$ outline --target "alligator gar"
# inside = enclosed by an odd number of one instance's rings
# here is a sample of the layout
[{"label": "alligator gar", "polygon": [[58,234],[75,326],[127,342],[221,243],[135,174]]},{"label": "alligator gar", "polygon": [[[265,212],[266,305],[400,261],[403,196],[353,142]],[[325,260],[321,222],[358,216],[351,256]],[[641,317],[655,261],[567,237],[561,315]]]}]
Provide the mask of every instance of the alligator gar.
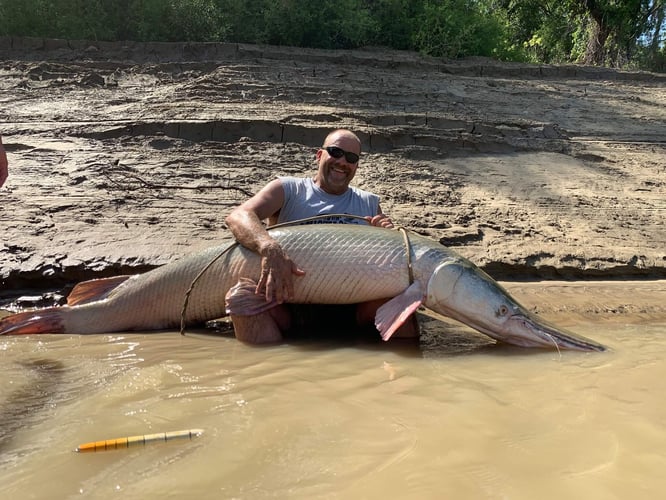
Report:
[{"label": "alligator gar", "polygon": [[[502,286],[468,260],[433,240],[411,233],[405,239],[403,231],[351,224],[316,224],[273,228],[271,234],[306,274],[295,278],[294,303],[340,304],[392,298],[376,311],[375,326],[386,341],[404,321],[421,306],[461,322],[497,340],[524,347],[539,347],[588,351],[604,351],[603,345],[551,325],[519,304]],[[67,305],[22,312],[0,319],[0,334],[49,333],[81,334],[177,328],[180,324],[196,324],[225,316],[225,295],[242,277],[258,281],[260,276],[260,259],[258,255],[234,242],[225,247],[213,247],[142,274],[87,281],[76,286],[69,296]],[[183,317],[183,302],[187,295],[188,307]]]}]

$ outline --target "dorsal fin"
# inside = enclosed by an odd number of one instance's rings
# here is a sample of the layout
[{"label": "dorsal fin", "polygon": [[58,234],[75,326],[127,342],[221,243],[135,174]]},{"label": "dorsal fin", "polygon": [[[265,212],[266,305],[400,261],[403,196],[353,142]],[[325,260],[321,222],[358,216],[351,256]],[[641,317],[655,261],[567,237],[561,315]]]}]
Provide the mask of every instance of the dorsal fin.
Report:
[{"label": "dorsal fin", "polygon": [[103,299],[114,289],[119,285],[132,276],[129,275],[122,275],[113,277],[89,280],[77,284],[67,298],[67,306],[81,305]]}]

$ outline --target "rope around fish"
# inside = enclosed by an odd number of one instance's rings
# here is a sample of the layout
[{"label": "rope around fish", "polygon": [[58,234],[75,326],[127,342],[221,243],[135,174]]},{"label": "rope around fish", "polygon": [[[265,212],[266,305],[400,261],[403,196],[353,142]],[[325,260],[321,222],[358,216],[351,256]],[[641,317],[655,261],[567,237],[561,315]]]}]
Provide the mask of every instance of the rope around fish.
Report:
[{"label": "rope around fish", "polygon": [[[236,240],[214,257],[197,275],[193,280],[185,295],[183,306],[181,312],[180,335],[185,335],[185,318],[190,296],[197,282],[208,270],[215,262],[231,250],[237,247],[239,244]],[[367,223],[366,217],[348,214],[326,214],[277,224],[266,227],[270,229],[300,225],[313,221],[320,220],[324,220],[336,217],[341,218],[350,218],[362,220]],[[414,282],[413,272],[411,244],[408,233],[408,230],[399,225],[396,229],[402,233],[405,247],[410,285]]]}]

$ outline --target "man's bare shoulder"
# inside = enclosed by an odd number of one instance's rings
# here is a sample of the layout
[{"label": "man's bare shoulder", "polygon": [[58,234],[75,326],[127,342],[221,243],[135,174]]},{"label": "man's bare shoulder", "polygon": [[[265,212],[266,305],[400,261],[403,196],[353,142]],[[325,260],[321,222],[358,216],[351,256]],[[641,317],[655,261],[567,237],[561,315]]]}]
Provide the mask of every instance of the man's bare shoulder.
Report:
[{"label": "man's bare shoulder", "polygon": [[242,210],[248,210],[254,212],[260,220],[264,220],[269,219],[277,215],[282,208],[285,198],[285,192],[282,183],[279,179],[274,179],[267,184],[254,195],[243,203],[239,208]]}]

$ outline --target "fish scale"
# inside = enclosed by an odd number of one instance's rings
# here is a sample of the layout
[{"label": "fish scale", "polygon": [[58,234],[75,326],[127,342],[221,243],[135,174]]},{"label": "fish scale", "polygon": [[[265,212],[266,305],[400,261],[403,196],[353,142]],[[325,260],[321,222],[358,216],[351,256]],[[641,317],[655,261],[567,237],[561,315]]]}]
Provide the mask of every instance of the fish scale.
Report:
[{"label": "fish scale", "polygon": [[292,259],[306,272],[305,276],[297,278],[295,282],[295,301],[307,303],[350,303],[395,296],[409,286],[406,249],[397,231],[379,229],[369,234],[366,228],[350,225],[346,225],[330,231],[322,230],[313,231],[306,228],[290,228],[273,234],[280,242]]},{"label": "fish scale", "polygon": [[[305,275],[294,277],[294,303],[334,304],[354,303],[391,298],[378,309],[375,323],[385,341],[420,305],[466,324],[495,339],[522,346],[602,351],[604,346],[548,324],[515,301],[497,282],[466,259],[436,242],[418,235],[385,228],[346,224],[317,224],[274,228],[269,231],[294,262],[305,271]],[[25,312],[0,319],[0,333],[94,333],[175,328],[180,326],[184,302],[189,293],[185,318],[188,325],[225,316],[225,294],[242,278],[259,279],[261,263],[259,255],[233,242],[226,246],[207,249],[141,275],[132,276],[116,286],[122,278],[84,282],[71,291],[72,305]],[[410,285],[410,261],[413,281]]]},{"label": "fish scale", "polygon": [[[180,325],[182,306],[190,285],[211,261],[218,258],[197,280],[190,295],[186,317],[189,323],[196,323],[224,316],[224,298],[228,290],[243,276],[258,281],[260,273],[260,259],[256,254],[235,244],[208,249],[141,275],[134,276],[114,289],[106,300],[78,306],[82,312],[94,313],[94,319],[86,314],[66,315],[67,330],[95,332],[100,331],[116,331],[173,328]],[[328,225],[318,224],[271,229],[271,234],[306,274],[295,278],[295,303],[353,303],[395,296],[409,286],[406,247],[399,231],[353,225]],[[432,247],[433,241],[414,235],[412,245]],[[434,266],[418,266],[423,275]],[[429,259],[420,264],[432,264]],[[444,253],[448,249],[439,246]]]}]

